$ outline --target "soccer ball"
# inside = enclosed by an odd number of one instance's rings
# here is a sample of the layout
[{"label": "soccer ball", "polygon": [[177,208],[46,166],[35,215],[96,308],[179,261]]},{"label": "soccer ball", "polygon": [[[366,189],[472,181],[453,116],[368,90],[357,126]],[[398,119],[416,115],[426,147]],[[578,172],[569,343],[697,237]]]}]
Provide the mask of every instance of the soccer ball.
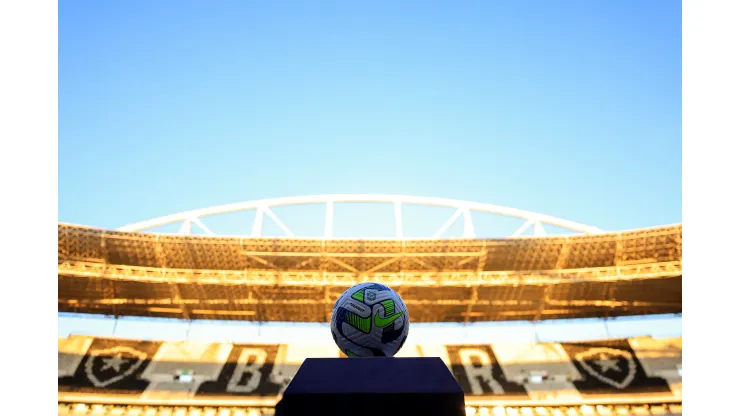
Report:
[{"label": "soccer ball", "polygon": [[407,338],[409,327],[409,319],[406,306],[398,294],[388,287],[377,283],[368,282],[356,285],[345,291],[336,302],[334,306],[330,325],[333,338],[338,347],[349,357],[370,357],[374,356],[389,357],[394,355],[400,350]]}]

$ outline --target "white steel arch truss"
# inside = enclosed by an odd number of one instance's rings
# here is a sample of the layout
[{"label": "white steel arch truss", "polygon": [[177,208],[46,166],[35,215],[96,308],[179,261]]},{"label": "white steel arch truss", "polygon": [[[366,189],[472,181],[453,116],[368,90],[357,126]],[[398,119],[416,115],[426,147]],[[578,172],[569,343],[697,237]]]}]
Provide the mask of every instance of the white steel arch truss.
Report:
[{"label": "white steel arch truss", "polygon": [[132,232],[139,232],[174,223],[182,223],[179,233],[187,235],[191,233],[193,223],[209,235],[216,235],[200,219],[204,217],[243,211],[255,210],[255,217],[250,237],[262,237],[263,221],[265,214],[285,233],[284,238],[296,238],[292,231],[281,221],[272,209],[276,207],[294,205],[325,204],[325,221],[323,239],[333,239],[334,223],[334,206],[338,203],[382,203],[393,204],[395,224],[395,239],[404,241],[403,222],[401,211],[403,205],[421,205],[452,208],[456,210],[431,238],[439,239],[461,215],[463,219],[463,238],[471,239],[476,237],[471,211],[474,211],[519,218],[525,221],[510,237],[518,237],[531,227],[536,237],[545,235],[543,223],[584,234],[600,234],[605,232],[598,228],[543,214],[490,204],[442,198],[379,194],[329,194],[267,199],[230,204],[188,211],[152,219],[120,227],[117,231]]}]

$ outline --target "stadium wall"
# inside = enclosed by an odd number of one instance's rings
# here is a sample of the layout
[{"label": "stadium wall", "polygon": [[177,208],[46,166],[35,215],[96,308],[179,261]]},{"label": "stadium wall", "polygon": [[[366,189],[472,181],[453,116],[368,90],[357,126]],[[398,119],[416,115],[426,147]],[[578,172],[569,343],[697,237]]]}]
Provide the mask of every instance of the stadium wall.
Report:
[{"label": "stadium wall", "polygon": [[[311,357],[344,357],[335,345],[251,344],[146,341],[79,336],[58,339],[58,402],[116,403],[146,405],[247,406],[274,406],[304,359]],[[467,405],[509,405],[518,406],[572,404],[680,403],[682,399],[681,365],[682,357],[682,338],[658,339],[642,337],[583,342],[554,343],[440,345],[405,345],[397,357],[438,356],[445,362],[464,390]]]}]

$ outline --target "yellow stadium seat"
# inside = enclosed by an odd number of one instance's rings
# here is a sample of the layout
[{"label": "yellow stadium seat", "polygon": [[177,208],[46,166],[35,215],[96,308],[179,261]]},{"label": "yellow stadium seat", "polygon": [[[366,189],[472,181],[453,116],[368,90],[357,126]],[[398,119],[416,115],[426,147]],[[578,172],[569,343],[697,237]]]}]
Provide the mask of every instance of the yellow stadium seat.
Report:
[{"label": "yellow stadium seat", "polygon": [[121,406],[113,406],[115,407],[111,408],[107,414],[107,416],[123,416],[126,410],[126,408]]},{"label": "yellow stadium seat", "polygon": [[536,407],[535,410],[535,414],[538,416],[546,416],[550,414],[550,413],[547,408],[541,407]]},{"label": "yellow stadium seat", "polygon": [[669,409],[672,416],[682,416],[682,404],[673,404],[669,406]]},{"label": "yellow stadium seat", "polygon": [[509,416],[520,416],[520,413],[519,408],[515,407],[507,407],[506,410],[506,415]]},{"label": "yellow stadium seat", "polygon": [[631,414],[630,410],[628,406],[617,406],[615,409],[615,411],[618,416],[630,416]]},{"label": "yellow stadium seat", "polygon": [[157,409],[152,407],[147,407],[143,412],[143,416],[157,416]]},{"label": "yellow stadium seat", "polygon": [[611,416],[615,415],[614,410],[607,406],[598,405],[600,406],[596,406],[596,413],[600,416]]},{"label": "yellow stadium seat", "polygon": [[157,416],[172,416],[173,414],[173,408],[167,407],[160,407]]},{"label": "yellow stadium seat", "polygon": [[629,409],[631,410],[631,414],[635,416],[646,416],[651,414],[649,408],[645,406],[636,406]]},{"label": "yellow stadium seat", "polygon": [[71,413],[72,416],[87,416],[88,412],[89,409],[87,405],[83,403],[79,403],[74,405]]},{"label": "yellow stadium seat", "polygon": [[669,414],[669,413],[668,409],[664,406],[660,405],[662,406],[651,406],[650,409],[650,413],[653,415],[665,415]]},{"label": "yellow stadium seat", "polygon": [[106,414],[107,410],[105,406],[97,404],[93,405],[92,405],[90,410],[88,414],[90,415],[88,416],[102,416]]},{"label": "yellow stadium seat", "polygon": [[203,416],[217,416],[217,409],[213,408],[205,408],[203,411]]},{"label": "yellow stadium seat", "polygon": [[581,414],[581,413],[577,407],[568,407],[565,412],[566,415],[569,416],[580,416]]},{"label": "yellow stadium seat", "polygon": [[143,410],[141,407],[137,406],[132,406],[128,408],[124,414],[126,415],[124,416],[143,416]]}]

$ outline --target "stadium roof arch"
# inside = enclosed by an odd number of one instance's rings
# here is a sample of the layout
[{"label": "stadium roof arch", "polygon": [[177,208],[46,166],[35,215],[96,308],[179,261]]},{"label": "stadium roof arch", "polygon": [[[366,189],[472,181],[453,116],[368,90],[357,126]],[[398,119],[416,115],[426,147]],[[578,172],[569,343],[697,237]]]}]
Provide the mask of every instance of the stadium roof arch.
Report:
[{"label": "stadium roof arch", "polygon": [[403,205],[422,205],[451,208],[455,209],[454,213],[445,221],[431,238],[438,239],[458,218],[463,217],[463,238],[467,239],[476,238],[475,228],[471,212],[475,211],[512,217],[521,218],[525,222],[509,237],[519,237],[532,226],[535,236],[545,236],[545,231],[542,224],[546,224],[583,234],[600,234],[605,232],[599,228],[543,214],[491,204],[441,198],[383,194],[326,194],[256,200],[187,211],[131,224],[118,228],[120,232],[140,232],[175,223],[182,223],[178,234],[190,235],[193,223],[200,228],[208,235],[217,235],[200,220],[204,217],[235,212],[255,210],[255,218],[250,237],[263,237],[263,220],[266,215],[284,232],[286,238],[295,238],[294,234],[280,219],[271,208],[281,206],[294,205],[325,204],[325,213],[323,239],[333,239],[334,213],[334,205],[341,203],[385,203],[394,205],[395,240],[404,240],[403,219],[401,209]]}]

